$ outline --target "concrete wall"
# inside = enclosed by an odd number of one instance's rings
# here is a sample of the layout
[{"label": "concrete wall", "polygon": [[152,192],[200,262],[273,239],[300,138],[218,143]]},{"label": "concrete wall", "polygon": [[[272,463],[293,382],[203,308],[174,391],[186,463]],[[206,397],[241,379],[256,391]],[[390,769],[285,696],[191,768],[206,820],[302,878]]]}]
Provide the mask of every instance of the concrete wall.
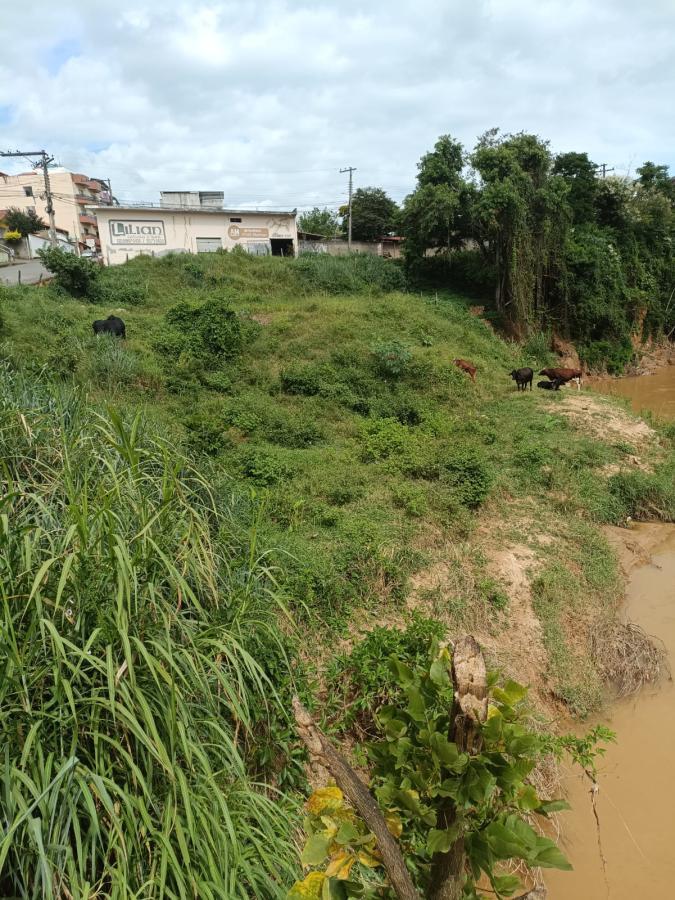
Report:
[{"label": "concrete wall", "polygon": [[[352,252],[381,256],[388,256],[392,258],[399,258],[401,254],[400,242],[374,242],[352,241]],[[323,253],[335,256],[347,255],[349,251],[348,242],[344,240],[332,240],[328,241],[300,241],[299,252]]]},{"label": "concrete wall", "polygon": [[198,252],[197,238],[215,239],[221,242],[223,249],[232,249],[237,246],[256,252],[270,248],[270,240],[274,238],[292,239],[295,253],[297,249],[297,229],[295,215],[290,213],[240,212],[214,212],[203,210],[191,210],[111,207],[96,210],[103,260],[110,265],[120,264],[137,255],[163,255],[168,252]]}]

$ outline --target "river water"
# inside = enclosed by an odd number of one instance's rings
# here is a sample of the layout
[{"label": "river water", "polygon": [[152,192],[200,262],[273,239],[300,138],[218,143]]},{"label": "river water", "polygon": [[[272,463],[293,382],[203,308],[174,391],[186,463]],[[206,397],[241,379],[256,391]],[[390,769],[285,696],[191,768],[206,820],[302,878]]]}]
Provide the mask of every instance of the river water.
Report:
[{"label": "river water", "polygon": [[639,413],[646,409],[664,419],[675,420],[675,366],[669,365],[657,370],[655,374],[631,377],[594,379],[589,382],[591,389],[604,393],[621,396],[630,400],[633,410]]},{"label": "river water", "polygon": [[[562,814],[564,833],[560,844],[574,867],[574,872],[548,872],[546,879],[550,900],[621,900],[675,898],[675,683],[667,681],[655,688],[643,690],[638,696],[615,703],[600,719],[617,733],[617,744],[611,745],[598,767],[600,790],[597,803],[602,849],[606,864],[602,864],[589,792],[590,783],[571,769],[564,771],[564,786],[573,810]],[[628,584],[624,615],[664,642],[671,666],[675,670],[675,525],[638,525],[628,536],[649,550],[650,561],[633,569]],[[661,418],[675,420],[675,367],[671,366],[652,376],[595,381],[593,389],[630,398],[634,411],[649,409]]]}]

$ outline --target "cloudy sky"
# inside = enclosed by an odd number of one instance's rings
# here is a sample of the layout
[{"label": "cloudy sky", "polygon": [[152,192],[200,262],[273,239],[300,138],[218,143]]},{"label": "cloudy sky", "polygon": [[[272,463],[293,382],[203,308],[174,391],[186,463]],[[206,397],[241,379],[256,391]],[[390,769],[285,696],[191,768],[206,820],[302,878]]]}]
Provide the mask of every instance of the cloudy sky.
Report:
[{"label": "cloudy sky", "polygon": [[[111,179],[115,194],[122,200],[157,200],[159,189],[225,190],[226,204],[286,207],[336,206],[345,201],[346,179],[337,169],[356,165],[355,186],[382,186],[398,201],[413,187],[417,160],[442,133],[450,133],[471,147],[480,133],[495,125],[507,131],[531,130],[549,139],[554,151],[583,150],[625,174],[647,158],[675,166],[675,0],[398,0],[362,2],[355,0],[209,0],[34,0],[28,5],[0,0],[0,149],[46,149],[69,169]],[[0,160],[0,171],[19,171],[26,164]]]}]

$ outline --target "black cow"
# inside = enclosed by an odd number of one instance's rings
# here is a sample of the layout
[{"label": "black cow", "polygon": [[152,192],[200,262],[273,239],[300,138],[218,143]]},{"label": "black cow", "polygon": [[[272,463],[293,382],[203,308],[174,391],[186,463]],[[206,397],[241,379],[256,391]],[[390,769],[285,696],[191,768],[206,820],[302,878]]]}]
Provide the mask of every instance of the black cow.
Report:
[{"label": "black cow", "polygon": [[560,379],[556,379],[552,381],[541,381],[537,383],[537,387],[541,389],[558,391],[560,387],[561,383],[565,383]]},{"label": "black cow", "polygon": [[117,337],[126,338],[125,322],[122,319],[111,314],[106,320],[97,320],[93,322],[93,330],[96,335],[103,334],[110,334]]},{"label": "black cow", "polygon": [[529,382],[530,390],[532,390],[533,375],[534,375],[533,369],[524,366],[523,368],[515,369],[510,372],[510,377],[515,380],[517,386],[517,390],[521,390],[525,391]]}]

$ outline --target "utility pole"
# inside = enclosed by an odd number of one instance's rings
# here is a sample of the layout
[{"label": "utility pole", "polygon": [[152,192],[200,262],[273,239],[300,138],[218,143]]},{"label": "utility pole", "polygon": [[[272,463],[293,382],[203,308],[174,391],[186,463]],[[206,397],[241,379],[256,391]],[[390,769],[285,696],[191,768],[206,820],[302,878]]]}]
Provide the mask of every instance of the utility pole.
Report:
[{"label": "utility pole", "polygon": [[353,177],[353,173],[357,168],[349,166],[339,170],[340,173],[349,172],[349,190],[348,213],[348,252],[351,252],[352,244],[352,197]]},{"label": "utility pole", "polygon": [[602,171],[602,178],[605,179],[606,175],[607,172],[611,172],[614,171],[614,167],[610,168],[608,168],[606,163],[596,165],[596,169],[601,169]]},{"label": "utility pole", "polygon": [[56,230],[53,203],[48,169],[49,165],[54,160],[43,150],[26,152],[18,151],[0,151],[0,157],[23,158],[39,157],[39,161],[33,164],[33,168],[42,168],[44,177],[46,210],[49,218],[49,238],[52,248],[57,246]]}]

